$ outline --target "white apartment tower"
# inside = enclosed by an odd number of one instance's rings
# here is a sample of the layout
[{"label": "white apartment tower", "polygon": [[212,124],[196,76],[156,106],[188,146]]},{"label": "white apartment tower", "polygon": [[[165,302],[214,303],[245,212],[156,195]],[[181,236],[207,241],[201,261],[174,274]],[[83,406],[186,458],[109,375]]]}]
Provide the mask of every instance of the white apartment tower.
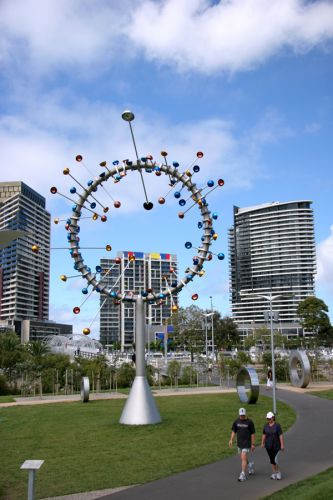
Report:
[{"label": "white apartment tower", "polygon": [[[103,283],[122,295],[138,294],[151,289],[157,294],[162,290],[166,291],[165,275],[171,284],[177,281],[177,256],[172,254],[133,252],[118,252],[116,259],[105,258],[100,260],[100,265],[102,269]],[[105,345],[120,342],[122,350],[135,342],[135,310],[134,303],[114,300],[110,297],[105,302],[105,297],[101,296],[100,327],[100,341]],[[176,295],[171,299],[169,294],[164,300],[146,306],[146,322],[149,328],[155,325],[162,325],[172,314],[172,305],[178,303]],[[136,257],[134,261],[130,262],[132,256]],[[171,268],[173,272],[169,273]]]},{"label": "white apartment tower", "polygon": [[[49,282],[50,260],[50,215],[45,209],[45,198],[22,182],[0,182],[0,230],[22,230],[27,232],[26,236],[19,238],[4,248],[0,248],[0,320],[13,326],[15,321],[30,320],[47,320],[49,313]],[[39,253],[33,253],[31,249],[32,245],[38,245],[40,249]]]},{"label": "white apartment tower", "polygon": [[314,282],[316,266],[313,213],[310,200],[287,202],[273,202],[245,208],[234,207],[234,226],[229,231],[229,256],[232,317],[238,326],[241,336],[245,337],[256,328],[267,325],[267,318],[264,313],[271,307],[268,301],[258,296],[260,294],[264,295],[281,296],[272,302],[272,309],[277,312],[278,319],[275,326],[280,332],[289,336],[303,335],[296,313],[299,303],[307,297],[315,294]]}]

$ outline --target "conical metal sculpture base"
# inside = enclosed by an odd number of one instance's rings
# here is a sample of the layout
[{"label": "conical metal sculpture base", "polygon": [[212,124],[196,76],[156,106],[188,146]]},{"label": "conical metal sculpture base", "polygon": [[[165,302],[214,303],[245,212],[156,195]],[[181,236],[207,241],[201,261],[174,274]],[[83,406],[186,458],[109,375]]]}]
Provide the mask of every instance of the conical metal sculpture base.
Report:
[{"label": "conical metal sculpture base", "polygon": [[120,419],[120,424],[131,425],[143,425],[156,424],[162,421],[146,377],[145,370],[145,324],[144,303],[142,297],[140,296],[136,298],[135,304],[136,344],[136,375],[131,389]]},{"label": "conical metal sculpture base", "polygon": [[131,425],[143,425],[156,424],[161,422],[161,418],[146,377],[142,376],[136,376],[133,383],[129,396],[127,400],[120,419],[120,424]]}]

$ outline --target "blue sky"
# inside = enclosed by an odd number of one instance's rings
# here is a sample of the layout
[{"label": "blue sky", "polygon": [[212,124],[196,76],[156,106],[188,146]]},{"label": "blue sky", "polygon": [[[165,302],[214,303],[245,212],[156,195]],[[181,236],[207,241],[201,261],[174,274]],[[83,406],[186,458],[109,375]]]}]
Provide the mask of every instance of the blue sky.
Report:
[{"label": "blue sky", "polygon": [[[0,4],[0,121],[1,181],[22,180],[45,196],[52,217],[67,218],[72,204],[48,193],[52,184],[67,195],[72,184],[61,172],[66,165],[77,179],[86,182],[91,176],[84,166],[75,162],[75,155],[81,153],[90,172],[100,173],[99,162],[135,158],[128,127],[121,117],[123,109],[131,109],[136,115],[133,125],[140,156],[150,153],[160,162],[160,150],[168,150],[170,160],[179,162],[184,169],[194,160],[197,151],[205,152],[195,181],[202,186],[210,179],[224,178],[225,186],[216,190],[208,199],[210,208],[219,213],[216,229],[219,235],[213,250],[227,254],[227,229],[232,225],[232,205],[245,206],[274,201],[308,199],[313,201],[318,263],[317,296],[323,298],[333,313],[332,131],[333,95],[333,3],[329,1],[277,0],[232,0],[219,2],[204,0],[125,1],[61,0],[3,0]],[[163,207],[156,200],[168,190],[165,177],[146,176],[148,195],[155,204],[151,213],[141,209],[144,199],[139,176],[132,174],[122,183],[108,187],[111,195],[123,203],[119,210],[112,210],[107,224],[82,222],[81,236],[83,244],[104,247],[108,242],[113,246],[112,256],[119,250],[131,250],[178,253],[181,272],[187,267],[193,254],[184,248],[185,240],[199,246],[198,213],[194,208],[182,222],[177,216],[179,208],[173,196]],[[83,280],[59,281],[59,274],[75,274],[66,252],[53,250],[51,265],[51,318],[75,323],[75,332],[87,326],[98,310],[97,299],[90,299],[79,317],[72,316],[72,308],[83,300]],[[199,293],[198,306],[209,307],[209,296],[213,297],[214,306],[224,314],[229,313],[228,262],[215,259],[206,265],[206,274],[181,293],[180,302],[183,306],[191,304],[191,293]],[[52,246],[66,246],[66,234],[61,224],[52,226]],[[84,256],[92,267],[105,252],[91,251]],[[97,321],[92,328],[94,336],[98,333]]]}]

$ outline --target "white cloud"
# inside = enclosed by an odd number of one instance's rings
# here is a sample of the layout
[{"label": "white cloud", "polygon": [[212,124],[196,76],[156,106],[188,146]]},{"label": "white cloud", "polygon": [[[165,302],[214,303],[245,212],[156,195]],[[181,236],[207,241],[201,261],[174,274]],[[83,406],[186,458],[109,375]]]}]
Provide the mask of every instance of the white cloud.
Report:
[{"label": "white cloud", "polygon": [[[206,73],[219,70],[224,70],[231,73],[252,68],[287,47],[297,53],[305,52],[333,37],[333,6],[330,2],[320,1],[311,3],[300,0],[238,0],[222,1],[213,5],[209,0],[170,0],[162,2],[148,0],[140,3],[133,15],[133,23],[129,32],[132,42],[142,48],[148,58],[161,63],[167,62],[178,67],[179,71],[195,70]],[[158,33],[153,37],[149,27],[158,26]]]},{"label": "white cloud", "polygon": [[[207,0],[166,0],[162,1],[144,0],[128,0],[120,2],[77,0],[3,0],[0,5],[0,59],[17,71],[25,71],[32,67],[35,71],[45,73],[51,69],[66,69],[83,77],[105,70],[114,59],[131,59],[136,56],[139,49],[149,59],[161,64],[169,64],[176,67],[180,72],[192,70],[205,73],[224,71],[231,73],[251,69],[284,49],[288,49],[296,53],[303,53],[330,40],[333,35],[333,6],[331,2],[320,0],[313,2],[302,0],[224,0],[218,3]],[[94,71],[85,75],[84,69],[88,66]]]},{"label": "white cloud", "polygon": [[330,228],[330,235],[324,240],[318,244],[317,249],[317,284],[326,289],[333,292],[333,224]]},{"label": "white cloud", "polygon": [[[80,100],[71,104],[63,104],[62,99],[51,95],[21,103],[20,115],[6,115],[0,121],[0,143],[2,158],[1,180],[23,180],[48,198],[48,207],[57,206],[58,212],[63,213],[58,196],[50,195],[49,190],[52,185],[58,186],[59,191],[70,196],[68,190],[73,181],[61,173],[67,165],[74,177],[84,184],[92,176],[90,172],[97,174],[102,170],[97,164],[106,159],[110,164],[114,159],[134,158],[134,151],[128,126],[120,117],[121,111],[112,106]],[[196,151],[204,151],[205,155],[200,164],[202,168],[197,181],[201,183],[210,178],[225,178],[227,188],[250,188],[257,177],[266,175],[260,163],[261,147],[265,144],[288,136],[289,131],[271,111],[263,115],[257,124],[244,136],[239,135],[232,124],[220,118],[203,119],[196,122],[183,122],[173,123],[156,114],[141,110],[133,124],[139,155],[145,155],[150,151],[157,161],[162,161],[160,150],[168,150],[170,162],[177,160],[183,169],[187,168],[196,157]],[[134,211],[141,207],[143,195],[138,176],[129,174],[125,180],[116,185],[109,181],[105,187],[114,199],[121,199],[125,211]],[[151,196],[155,199],[163,194],[160,180],[154,175],[144,176]],[[110,205],[110,199],[104,191],[99,190],[99,197],[104,205]],[[83,155],[85,165],[75,162],[75,156],[79,153]]]}]

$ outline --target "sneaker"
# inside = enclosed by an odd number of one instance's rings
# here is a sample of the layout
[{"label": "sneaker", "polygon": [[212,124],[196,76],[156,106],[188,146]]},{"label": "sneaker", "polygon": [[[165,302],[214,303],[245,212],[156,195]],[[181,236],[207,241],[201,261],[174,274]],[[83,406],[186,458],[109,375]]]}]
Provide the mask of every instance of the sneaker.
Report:
[{"label": "sneaker", "polygon": [[249,475],[253,475],[254,473],[254,464],[253,462],[249,462],[248,467],[248,473]]},{"label": "sneaker", "polygon": [[246,481],[246,474],[243,472],[241,472],[239,477],[238,480],[239,481],[241,482]]},{"label": "sneaker", "polygon": [[276,473],[276,478],[277,480],[281,480],[282,478],[281,472],[280,471]]},{"label": "sneaker", "polygon": [[273,480],[276,480],[277,478],[275,473],[274,473],[269,477]]}]

